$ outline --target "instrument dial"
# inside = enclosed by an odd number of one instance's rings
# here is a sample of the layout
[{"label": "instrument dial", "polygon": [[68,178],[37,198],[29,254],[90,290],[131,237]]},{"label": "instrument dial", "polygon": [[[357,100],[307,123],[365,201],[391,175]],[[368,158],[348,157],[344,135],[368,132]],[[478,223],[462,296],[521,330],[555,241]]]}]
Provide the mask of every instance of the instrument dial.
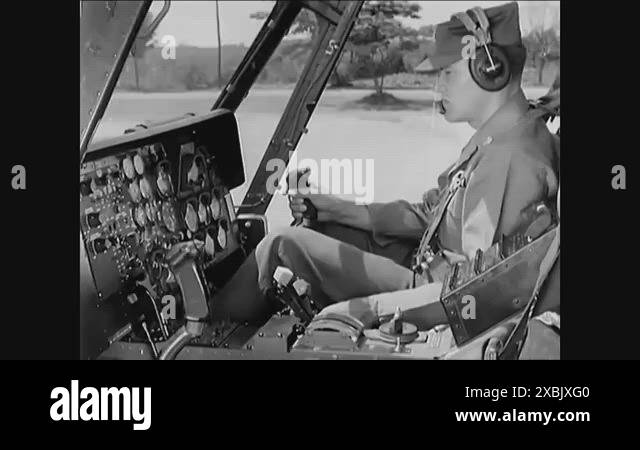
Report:
[{"label": "instrument dial", "polygon": [[218,230],[218,234],[217,238],[220,248],[224,250],[226,248],[227,244],[227,238],[226,231],[223,227],[219,227]]},{"label": "instrument dial", "polygon": [[227,227],[226,220],[221,220],[219,225],[218,228],[217,240],[219,245],[221,249],[225,249],[227,245]]},{"label": "instrument dial", "polygon": [[146,199],[152,199],[154,195],[153,185],[152,184],[148,177],[143,177],[140,181],[139,185],[142,196]]},{"label": "instrument dial", "polygon": [[135,176],[136,171],[132,160],[130,156],[126,156],[123,161],[122,164],[123,170],[127,178],[132,180]]},{"label": "instrument dial", "polygon": [[142,197],[139,185],[137,180],[134,180],[130,183],[129,188],[129,194],[131,198],[134,203],[138,203],[141,201]]},{"label": "instrument dial", "polygon": [[145,161],[141,154],[136,154],[133,159],[133,163],[136,173],[140,175],[143,175],[145,170]]},{"label": "instrument dial", "polygon": [[212,227],[207,230],[205,240],[205,251],[208,255],[213,257],[215,255],[215,251],[217,236],[217,232],[216,227]]},{"label": "instrument dial", "polygon": [[179,227],[178,220],[175,209],[174,205],[166,201],[162,206],[162,219],[164,224],[169,231],[173,232],[177,232]]},{"label": "instrument dial", "polygon": [[156,183],[159,190],[161,194],[168,197],[173,194],[173,187],[171,177],[169,173],[168,167],[164,166],[165,165],[160,165],[159,167],[157,180]]},{"label": "instrument dial", "polygon": [[219,220],[221,215],[221,205],[219,200],[217,196],[217,192],[214,190],[211,198],[211,202],[209,206],[210,208],[211,216],[213,220]]},{"label": "instrument dial", "polygon": [[136,223],[139,227],[143,228],[146,226],[147,222],[147,216],[145,210],[145,208],[141,205],[139,205],[135,210],[134,215],[134,219]]},{"label": "instrument dial", "polygon": [[200,222],[208,226],[210,222],[210,218],[209,207],[211,202],[210,195],[205,193],[200,196],[198,206],[198,214]]},{"label": "instrument dial", "polygon": [[197,231],[198,227],[198,215],[192,203],[187,203],[185,213],[185,222],[189,230],[193,232]]}]

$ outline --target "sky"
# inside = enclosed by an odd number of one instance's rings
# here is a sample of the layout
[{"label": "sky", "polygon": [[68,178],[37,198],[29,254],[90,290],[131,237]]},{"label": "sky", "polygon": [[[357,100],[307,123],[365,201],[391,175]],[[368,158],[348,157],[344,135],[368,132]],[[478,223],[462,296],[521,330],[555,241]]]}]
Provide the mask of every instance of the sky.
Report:
[{"label": "sky", "polygon": [[[173,36],[178,45],[191,45],[201,47],[217,47],[216,6],[214,1],[172,1],[170,10],[157,29],[157,36],[161,37],[167,35]],[[248,18],[250,14],[257,11],[270,11],[275,1],[228,1],[221,0],[219,4],[220,14],[220,31],[223,44],[241,44],[250,45],[262,25],[262,21]],[[489,7],[507,3],[504,1],[418,1],[422,7],[420,19],[404,19],[406,24],[416,28],[425,25],[438,23],[448,20],[452,13],[469,9],[474,6]],[[521,28],[526,31],[528,19],[526,10],[529,5],[542,2],[526,2],[518,2],[521,6]],[[155,15],[160,11],[164,2],[155,0],[150,8]],[[546,3],[554,4],[554,8],[559,8],[559,1]]]}]

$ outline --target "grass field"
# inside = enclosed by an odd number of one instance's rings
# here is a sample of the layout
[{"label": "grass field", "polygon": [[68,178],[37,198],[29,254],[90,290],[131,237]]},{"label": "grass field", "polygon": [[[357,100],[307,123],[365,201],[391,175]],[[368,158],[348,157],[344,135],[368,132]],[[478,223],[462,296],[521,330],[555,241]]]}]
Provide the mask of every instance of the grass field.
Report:
[{"label": "grass field", "polygon": [[[309,132],[303,136],[298,146],[298,160],[309,158],[320,164],[321,158],[335,158],[372,159],[374,164],[372,184],[374,201],[389,201],[401,198],[418,202],[423,191],[435,186],[437,175],[454,161],[473,131],[467,124],[448,124],[441,117],[432,115],[431,101],[434,93],[427,90],[406,90],[388,91],[398,98],[414,101],[418,108],[392,111],[374,111],[357,108],[355,102],[373,91],[346,90],[326,90],[308,126]],[[208,112],[218,95],[214,90],[180,93],[142,93],[116,92],[95,135],[94,141],[122,134],[124,129],[146,120],[161,120],[177,117],[188,112],[199,113]],[[236,205],[241,201],[292,92],[288,89],[256,89],[250,93],[236,113],[241,134],[247,182],[233,193]],[[275,196],[267,213],[271,227],[288,225],[290,219],[285,196]],[[526,90],[528,98],[536,98],[545,93],[548,88],[532,88]]]}]

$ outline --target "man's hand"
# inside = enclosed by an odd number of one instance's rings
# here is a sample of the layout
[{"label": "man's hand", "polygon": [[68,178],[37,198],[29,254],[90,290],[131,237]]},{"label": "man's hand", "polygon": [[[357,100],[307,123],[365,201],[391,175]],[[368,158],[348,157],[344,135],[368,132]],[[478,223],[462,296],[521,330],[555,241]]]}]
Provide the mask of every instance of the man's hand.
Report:
[{"label": "man's hand", "polygon": [[343,201],[334,196],[327,194],[305,194],[293,193],[289,195],[289,205],[292,215],[296,219],[301,219],[307,210],[307,206],[303,203],[306,198],[314,205],[317,210],[317,220],[320,222],[335,221],[340,205]]}]

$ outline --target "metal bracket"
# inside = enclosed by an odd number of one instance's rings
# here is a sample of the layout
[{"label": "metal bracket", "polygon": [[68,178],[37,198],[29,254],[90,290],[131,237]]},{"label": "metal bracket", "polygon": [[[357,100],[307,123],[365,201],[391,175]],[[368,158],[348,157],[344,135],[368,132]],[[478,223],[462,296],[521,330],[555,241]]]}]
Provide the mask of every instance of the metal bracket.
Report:
[{"label": "metal bracket", "polygon": [[303,7],[308,9],[335,25],[339,23],[341,15],[336,12],[332,7],[325,2],[321,1],[302,1]]}]

